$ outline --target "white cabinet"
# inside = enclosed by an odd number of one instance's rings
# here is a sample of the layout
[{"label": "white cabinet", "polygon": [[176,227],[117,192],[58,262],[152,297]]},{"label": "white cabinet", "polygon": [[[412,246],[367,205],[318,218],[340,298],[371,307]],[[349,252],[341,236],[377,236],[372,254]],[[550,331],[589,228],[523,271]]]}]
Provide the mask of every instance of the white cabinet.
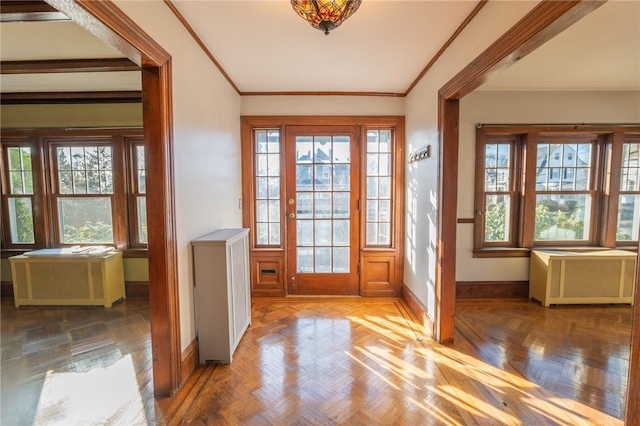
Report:
[{"label": "white cabinet", "polygon": [[231,363],[233,355],[244,333],[251,323],[248,236],[249,229],[240,229],[222,229],[192,241],[194,265],[196,323],[199,349],[199,363]]}]

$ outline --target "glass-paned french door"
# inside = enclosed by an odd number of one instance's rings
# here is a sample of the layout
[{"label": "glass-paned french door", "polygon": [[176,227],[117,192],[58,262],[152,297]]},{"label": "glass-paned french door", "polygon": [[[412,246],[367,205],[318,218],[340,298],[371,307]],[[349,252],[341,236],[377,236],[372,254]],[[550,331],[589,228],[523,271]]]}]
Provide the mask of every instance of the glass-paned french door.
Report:
[{"label": "glass-paned french door", "polygon": [[289,126],[286,133],[285,167],[287,171],[285,212],[287,223],[287,289],[289,294],[358,294],[359,213],[358,206],[360,169],[358,160],[358,129],[354,127],[320,126]]}]

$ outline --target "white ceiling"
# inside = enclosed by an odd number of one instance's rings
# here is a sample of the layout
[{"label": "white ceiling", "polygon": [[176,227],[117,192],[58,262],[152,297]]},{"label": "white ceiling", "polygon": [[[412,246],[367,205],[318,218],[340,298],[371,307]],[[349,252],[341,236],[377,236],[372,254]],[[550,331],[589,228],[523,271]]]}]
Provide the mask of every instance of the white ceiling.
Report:
[{"label": "white ceiling", "polygon": [[[270,1],[172,0],[242,92],[266,92],[327,91],[404,93],[419,73],[476,5],[478,1],[388,0],[366,0],[351,18],[327,36],[312,27],[295,14],[288,0]],[[578,90],[589,89],[640,90],[640,2],[612,0],[483,86],[480,90]],[[122,57],[118,53],[71,22],[37,22],[33,23],[1,23],[0,28],[0,60],[95,58]],[[0,87],[3,92],[36,91],[140,90],[140,75],[136,72],[121,73],[0,75]]]},{"label": "white ceiling", "polygon": [[614,1],[610,0],[586,17],[483,85],[479,90],[640,90],[640,1]]}]

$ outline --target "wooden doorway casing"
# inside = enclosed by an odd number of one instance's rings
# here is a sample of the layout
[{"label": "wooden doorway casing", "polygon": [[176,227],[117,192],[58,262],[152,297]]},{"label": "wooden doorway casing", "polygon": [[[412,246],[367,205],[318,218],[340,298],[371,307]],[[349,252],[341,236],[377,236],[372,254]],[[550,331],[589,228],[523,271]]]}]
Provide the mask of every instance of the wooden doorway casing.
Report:
[{"label": "wooden doorway casing", "polygon": [[[436,282],[436,314],[434,328],[435,338],[442,343],[452,343],[454,334],[457,204],[459,100],[480,86],[493,75],[510,66],[605,3],[605,1],[577,0],[576,1],[542,2],[492,45],[442,87],[438,97],[438,123],[440,160],[438,210]],[[640,353],[640,303],[633,305],[633,319],[626,408],[626,424],[634,424],[640,416]],[[635,295],[640,294],[640,266],[637,272]]]},{"label": "wooden doorway casing", "polygon": [[[360,231],[360,281],[359,292],[361,296],[372,297],[392,297],[400,295],[403,275],[404,237],[404,184],[405,180],[404,169],[406,160],[404,148],[404,118],[400,116],[242,116],[242,155],[243,195],[242,199],[243,227],[254,229],[256,220],[256,192],[254,182],[255,154],[254,131],[267,129],[278,131],[283,139],[289,126],[357,126],[359,141],[365,141],[367,130],[390,129],[394,132],[392,191],[394,200],[391,214],[395,225],[392,230],[391,245],[383,247],[366,247],[364,236]],[[253,297],[282,297],[287,295],[285,270],[286,256],[285,244],[272,247],[258,246],[255,231],[250,239],[251,292]],[[359,224],[365,223],[365,208],[359,210]],[[359,181],[363,182],[366,178],[364,169],[361,163]],[[264,268],[275,272],[263,278],[260,271]],[[366,143],[360,142],[359,162],[362,158]],[[282,204],[281,217],[288,213]],[[287,226],[288,222],[284,220],[283,227]],[[361,203],[364,195],[360,193]]]},{"label": "wooden doorway casing", "polygon": [[176,229],[174,201],[173,172],[171,56],[110,0],[45,0],[50,5],[70,17],[73,21],[141,67],[142,79],[144,136],[146,153],[146,180],[153,183],[154,190],[147,193],[147,209],[156,213],[148,216],[148,235],[149,289],[154,392],[156,397],[170,396],[180,388],[183,380],[180,341],[177,269]]}]

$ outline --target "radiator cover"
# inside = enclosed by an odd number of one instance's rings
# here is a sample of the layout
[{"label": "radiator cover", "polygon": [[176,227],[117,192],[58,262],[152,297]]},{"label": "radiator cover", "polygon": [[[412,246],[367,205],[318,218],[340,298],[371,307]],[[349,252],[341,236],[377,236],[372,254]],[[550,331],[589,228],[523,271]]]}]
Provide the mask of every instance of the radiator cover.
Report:
[{"label": "radiator cover", "polygon": [[610,303],[633,304],[636,267],[636,253],[619,250],[607,250],[577,253],[573,252],[538,250],[531,250],[529,298],[540,301],[545,307],[554,304],[597,304]]},{"label": "radiator cover", "polygon": [[111,308],[113,302],[125,298],[125,289],[122,256],[122,252],[115,252],[104,256],[94,257],[38,257],[16,256],[9,258],[11,263],[14,293],[15,306],[28,305],[100,305]]}]

